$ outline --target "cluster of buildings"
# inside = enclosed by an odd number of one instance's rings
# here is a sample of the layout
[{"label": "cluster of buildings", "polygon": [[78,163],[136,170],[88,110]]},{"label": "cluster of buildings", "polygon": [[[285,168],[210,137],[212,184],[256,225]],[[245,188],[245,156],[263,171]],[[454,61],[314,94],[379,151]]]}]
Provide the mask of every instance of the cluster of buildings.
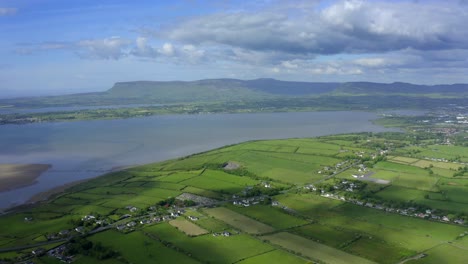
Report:
[{"label": "cluster of buildings", "polygon": [[[169,211],[167,215],[160,216],[156,216],[154,215],[148,218],[142,219],[139,221],[132,221],[122,224],[116,226],[116,230],[123,231],[132,229],[139,224],[142,225],[157,223],[174,219],[180,216],[185,213],[185,210],[181,209],[174,209],[173,211]],[[124,215],[123,217],[126,216],[130,217],[130,215]],[[189,219],[191,219],[190,217],[189,215]],[[120,218],[123,219],[122,217]]]},{"label": "cluster of buildings", "polygon": [[465,221],[461,218],[455,219],[451,219],[446,215],[436,213],[434,210],[429,209],[423,210],[419,210],[413,207],[403,208],[399,208],[389,207],[382,204],[375,203],[363,201],[355,199],[347,199],[346,197],[335,194],[334,193],[326,192],[322,190],[320,195],[323,197],[349,202],[358,205],[385,211],[391,213],[395,213],[406,216],[417,217],[419,218],[448,223],[452,223],[461,225],[465,225]]},{"label": "cluster of buildings", "polygon": [[212,234],[212,235],[216,237],[217,236],[223,236],[228,237],[232,235],[233,234],[227,231],[224,231],[220,233],[216,233],[216,232]]},{"label": "cluster of buildings", "polygon": [[238,196],[234,195],[233,194],[233,199],[236,199],[231,203],[234,205],[247,207],[251,205],[255,205],[265,201],[265,196],[245,198],[244,199],[240,199]]}]

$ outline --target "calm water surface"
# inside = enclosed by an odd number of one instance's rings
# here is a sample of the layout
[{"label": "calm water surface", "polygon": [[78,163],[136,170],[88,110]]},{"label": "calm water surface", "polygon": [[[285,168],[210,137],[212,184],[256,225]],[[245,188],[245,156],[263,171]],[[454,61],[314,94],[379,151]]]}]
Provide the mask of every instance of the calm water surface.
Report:
[{"label": "calm water surface", "polygon": [[35,194],[73,181],[95,177],[115,167],[160,161],[248,140],[301,137],[311,137],[331,134],[370,131],[375,132],[390,131],[382,127],[371,124],[370,120],[377,118],[376,114],[364,112],[337,112],[273,113],[227,114],[189,115],[173,115],[117,120],[106,120],[0,126],[0,163],[37,163],[52,164],[52,168],[40,176],[36,184],[15,190],[0,193],[0,209],[23,203]]}]

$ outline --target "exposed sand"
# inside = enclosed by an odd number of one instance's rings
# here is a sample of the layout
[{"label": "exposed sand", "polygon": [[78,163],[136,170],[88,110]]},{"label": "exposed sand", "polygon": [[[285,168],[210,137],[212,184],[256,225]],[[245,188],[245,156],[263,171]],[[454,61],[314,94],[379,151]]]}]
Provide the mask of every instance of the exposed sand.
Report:
[{"label": "exposed sand", "polygon": [[44,172],[51,168],[51,165],[45,164],[0,164],[0,192],[7,191],[34,184],[39,176]]}]

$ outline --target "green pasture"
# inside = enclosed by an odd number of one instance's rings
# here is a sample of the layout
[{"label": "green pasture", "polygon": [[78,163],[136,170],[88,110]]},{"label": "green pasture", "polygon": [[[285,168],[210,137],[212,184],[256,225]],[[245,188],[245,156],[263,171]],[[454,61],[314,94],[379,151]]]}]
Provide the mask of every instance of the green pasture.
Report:
[{"label": "green pasture", "polygon": [[208,190],[191,186],[188,186],[182,190],[185,193],[191,193],[197,195],[215,199],[219,199],[223,198],[223,195],[221,193]]},{"label": "green pasture", "polygon": [[263,236],[262,239],[266,240],[273,244],[274,244],[291,251],[296,252],[313,260],[317,260],[324,263],[349,264],[355,263],[358,264],[374,263],[368,260],[322,244],[307,239],[290,233],[282,232],[271,235]]},{"label": "green pasture", "polygon": [[156,260],[159,263],[199,263],[199,262],[188,256],[171,248],[165,246],[158,241],[146,236],[141,232],[133,232],[126,235],[116,231],[107,231],[92,236],[88,239],[94,242],[99,242],[106,246],[108,246],[117,251],[121,254],[123,258],[132,263],[150,263]]},{"label": "green pasture", "polygon": [[186,180],[199,175],[202,171],[203,170],[197,170],[193,171],[181,172],[176,172],[171,174],[165,175],[157,178],[158,181],[167,182],[178,183],[182,181]]},{"label": "green pasture", "polygon": [[378,162],[374,167],[376,167],[374,168],[401,173],[410,174],[427,174],[427,171],[421,168],[414,166],[396,163],[388,161]]},{"label": "green pasture", "polygon": [[228,208],[234,211],[245,215],[251,218],[267,224],[277,229],[283,229],[295,227],[304,225],[309,223],[303,219],[287,214],[284,210],[270,206],[260,205],[255,205],[253,206],[245,207],[229,206]]},{"label": "green pasture", "polygon": [[391,264],[398,263],[399,261],[415,254],[417,252],[400,247],[386,243],[386,242],[374,237],[362,237],[345,248],[346,251],[355,255],[363,257],[367,259],[375,261],[378,263],[386,263]]},{"label": "green pasture", "polygon": [[273,250],[273,247],[247,235],[243,234],[234,234],[230,237],[220,236],[213,236],[209,234],[196,237],[189,237],[178,231],[173,227],[166,223],[156,225],[147,227],[143,230],[151,235],[151,236],[170,243],[180,250],[182,250],[190,253],[192,257],[206,263],[232,263],[244,259],[262,254]]},{"label": "green pasture", "polygon": [[355,239],[359,235],[356,232],[349,230],[344,227],[333,227],[327,226],[325,220],[324,223],[326,224],[321,224],[317,223],[307,225],[292,229],[290,232],[297,234],[301,236],[323,244],[328,245],[332,247],[339,248],[343,246],[347,243]]},{"label": "green pasture", "polygon": [[228,224],[238,229],[250,234],[259,234],[266,233],[274,231],[272,227],[262,223],[226,208],[222,207],[215,208],[210,208],[204,210],[207,214]]},{"label": "green pasture", "polygon": [[310,261],[282,250],[277,250],[269,251],[269,252],[248,258],[237,263],[242,264],[263,264],[280,263],[297,264],[301,264],[310,263]]},{"label": "green pasture", "polygon": [[428,256],[416,260],[412,260],[405,263],[414,264],[430,264],[451,263],[467,263],[468,259],[468,248],[461,248],[454,245],[447,244],[443,244],[424,252]]},{"label": "green pasture", "polygon": [[343,202],[318,196],[314,194],[282,194],[274,197],[274,199],[278,201],[280,205],[285,206],[313,219],[319,219],[323,217],[327,217],[330,213],[330,209],[343,203]]}]

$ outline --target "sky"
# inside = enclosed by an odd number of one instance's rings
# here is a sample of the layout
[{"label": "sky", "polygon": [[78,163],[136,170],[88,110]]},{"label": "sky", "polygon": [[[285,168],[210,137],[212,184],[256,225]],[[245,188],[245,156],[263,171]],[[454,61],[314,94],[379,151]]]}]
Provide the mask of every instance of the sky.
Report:
[{"label": "sky", "polygon": [[195,80],[211,78],[236,78],[240,79],[273,78],[283,80],[329,82],[361,81],[384,82],[407,82],[419,84],[435,84],[468,83],[468,0],[367,0],[265,0],[261,1],[209,0],[126,0],[0,0],[0,98],[31,95],[63,94],[107,90],[116,82],[143,80],[167,81],[172,80]]}]

